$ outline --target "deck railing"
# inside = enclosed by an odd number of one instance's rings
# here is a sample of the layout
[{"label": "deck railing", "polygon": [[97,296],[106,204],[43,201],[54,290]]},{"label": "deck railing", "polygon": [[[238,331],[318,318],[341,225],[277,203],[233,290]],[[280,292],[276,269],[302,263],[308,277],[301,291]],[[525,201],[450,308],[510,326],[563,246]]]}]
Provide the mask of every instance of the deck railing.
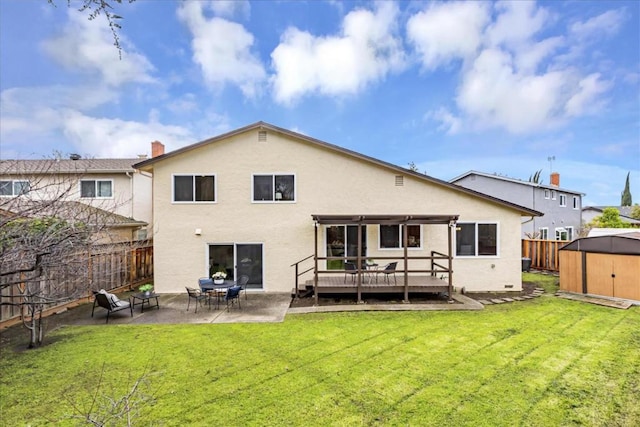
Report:
[{"label": "deck railing", "polygon": [[559,249],[570,241],[531,239],[522,239],[522,257],[531,259],[531,268],[541,270],[551,271],[555,272],[559,271]]},{"label": "deck railing", "polygon": [[301,264],[306,261],[313,258],[315,256],[312,254],[296,262],[289,267],[295,267],[295,296],[298,297],[299,295],[299,278],[306,273],[307,273],[314,270],[314,266],[310,267],[303,271],[299,271],[301,270],[300,265]]}]

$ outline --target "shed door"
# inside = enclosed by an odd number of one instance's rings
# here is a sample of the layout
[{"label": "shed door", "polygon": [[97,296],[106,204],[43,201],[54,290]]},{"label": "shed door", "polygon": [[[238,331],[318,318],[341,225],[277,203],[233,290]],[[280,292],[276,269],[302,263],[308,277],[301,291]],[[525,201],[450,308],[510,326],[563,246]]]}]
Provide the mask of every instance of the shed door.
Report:
[{"label": "shed door", "polygon": [[560,261],[560,289],[565,291],[579,293],[583,293],[582,284],[582,252],[576,251],[562,250],[564,251],[559,251]]},{"label": "shed door", "polygon": [[613,280],[612,275],[613,273],[614,255],[593,253],[587,253],[586,255],[587,263],[586,273],[587,275],[587,293],[608,296],[614,296],[613,287]]},{"label": "shed door", "polygon": [[614,273],[615,275],[613,289],[614,293],[613,296],[621,298],[631,299],[640,301],[640,256],[626,255],[615,255],[614,264]]}]

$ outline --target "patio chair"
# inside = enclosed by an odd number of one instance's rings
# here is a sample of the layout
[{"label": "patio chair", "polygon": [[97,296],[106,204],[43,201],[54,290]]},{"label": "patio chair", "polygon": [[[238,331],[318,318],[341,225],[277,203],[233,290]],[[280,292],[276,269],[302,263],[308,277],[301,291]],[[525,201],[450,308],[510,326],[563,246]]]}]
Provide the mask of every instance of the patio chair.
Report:
[{"label": "patio chair", "polygon": [[384,267],[384,268],[378,271],[378,274],[384,274],[385,276],[385,281],[389,284],[390,284],[389,277],[389,275],[393,275],[395,284],[397,285],[397,279],[395,274],[397,266],[397,262],[392,262],[388,264]]},{"label": "patio chair", "polygon": [[237,302],[239,310],[241,309],[239,296],[242,289],[240,286],[237,285],[229,288],[226,293],[224,299],[226,303],[227,311]]},{"label": "patio chair", "polygon": [[351,274],[352,280],[352,282],[355,282],[355,276],[357,273],[357,269],[355,263],[346,261],[348,262],[345,262],[345,275],[344,282],[346,283],[347,276]]},{"label": "patio chair", "polygon": [[201,291],[194,288],[186,287],[186,288],[188,295],[188,302],[187,311],[189,311],[190,302],[193,298],[194,299],[196,304],[195,313],[197,313],[198,306],[199,304],[201,305],[203,300],[207,300],[208,296],[202,293]]},{"label": "patio chair", "polygon": [[116,295],[108,293],[103,290],[94,293],[95,300],[94,301],[94,306],[92,310],[92,317],[94,316],[94,312],[96,305],[97,305],[107,310],[107,314],[106,323],[108,323],[109,319],[111,313],[127,309],[129,309],[132,317],[133,317],[133,307],[130,301],[120,300]]},{"label": "patio chair", "polygon": [[246,286],[249,280],[249,276],[245,275],[242,275],[237,282],[237,286],[240,286],[242,291],[243,291],[245,298],[246,301],[247,299],[247,293]]}]

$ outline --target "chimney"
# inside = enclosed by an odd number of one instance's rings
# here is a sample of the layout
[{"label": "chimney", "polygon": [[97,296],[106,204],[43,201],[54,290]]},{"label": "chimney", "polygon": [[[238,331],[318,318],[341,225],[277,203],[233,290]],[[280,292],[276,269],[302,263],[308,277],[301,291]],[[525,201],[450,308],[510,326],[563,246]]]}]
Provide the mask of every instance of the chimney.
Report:
[{"label": "chimney", "polygon": [[552,172],[550,176],[550,183],[552,186],[559,187],[560,183],[560,174],[557,172]]},{"label": "chimney", "polygon": [[165,147],[160,141],[155,141],[151,143],[152,149],[152,153],[151,157],[154,158],[158,156],[162,155],[166,152],[164,151]]}]

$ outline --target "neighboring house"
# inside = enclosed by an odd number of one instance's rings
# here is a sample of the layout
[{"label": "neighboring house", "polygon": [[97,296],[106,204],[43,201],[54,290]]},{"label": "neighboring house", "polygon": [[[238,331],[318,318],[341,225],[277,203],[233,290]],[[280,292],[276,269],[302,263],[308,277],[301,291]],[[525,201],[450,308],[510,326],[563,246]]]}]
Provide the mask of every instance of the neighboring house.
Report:
[{"label": "neighboring house", "polygon": [[[197,286],[198,280],[222,269],[232,281],[243,274],[250,276],[249,289],[271,292],[291,292],[295,278],[293,264],[313,254],[316,247],[321,247],[320,256],[353,256],[353,247],[364,247],[366,257],[402,258],[405,244],[411,254],[427,256],[434,250],[447,252],[448,239],[452,238],[454,286],[468,291],[521,290],[521,217],[540,215],[537,211],[473,191],[263,122],[259,122],[138,163],[134,167],[153,175],[154,258],[155,288],[160,293],[184,292],[186,286]],[[458,219],[437,224],[407,225],[406,239],[398,224],[384,221],[388,217],[411,219],[414,215],[428,222],[430,218],[453,218]],[[319,262],[319,270],[337,270],[335,275],[342,284],[344,263],[336,259]],[[380,223],[362,226],[358,244],[358,226],[352,224],[366,217]]]},{"label": "neighboring house", "polygon": [[585,224],[589,224],[594,218],[603,214],[604,209],[610,207],[614,207],[620,213],[619,218],[624,222],[630,223],[637,227],[640,227],[640,220],[635,218],[631,217],[633,206],[587,206],[582,209],[582,219]]},{"label": "neighboring house", "polygon": [[62,201],[79,202],[115,214],[109,221],[127,224],[129,231],[118,233],[118,239],[129,240],[145,239],[151,237],[152,232],[151,175],[136,170],[131,166],[142,159],[82,159],[73,154],[70,159],[16,160],[0,160],[0,206],[10,210],[10,203],[15,197],[36,201],[58,199]]},{"label": "neighboring house", "polygon": [[572,240],[577,237],[582,224],[581,211],[583,193],[571,190],[560,188],[560,174],[553,172],[550,177],[551,185],[546,185],[507,177],[495,174],[490,174],[474,171],[470,171],[451,180],[452,183],[544,213],[543,217],[532,217],[522,222],[522,238],[529,238],[535,236],[540,239],[549,240]]}]

